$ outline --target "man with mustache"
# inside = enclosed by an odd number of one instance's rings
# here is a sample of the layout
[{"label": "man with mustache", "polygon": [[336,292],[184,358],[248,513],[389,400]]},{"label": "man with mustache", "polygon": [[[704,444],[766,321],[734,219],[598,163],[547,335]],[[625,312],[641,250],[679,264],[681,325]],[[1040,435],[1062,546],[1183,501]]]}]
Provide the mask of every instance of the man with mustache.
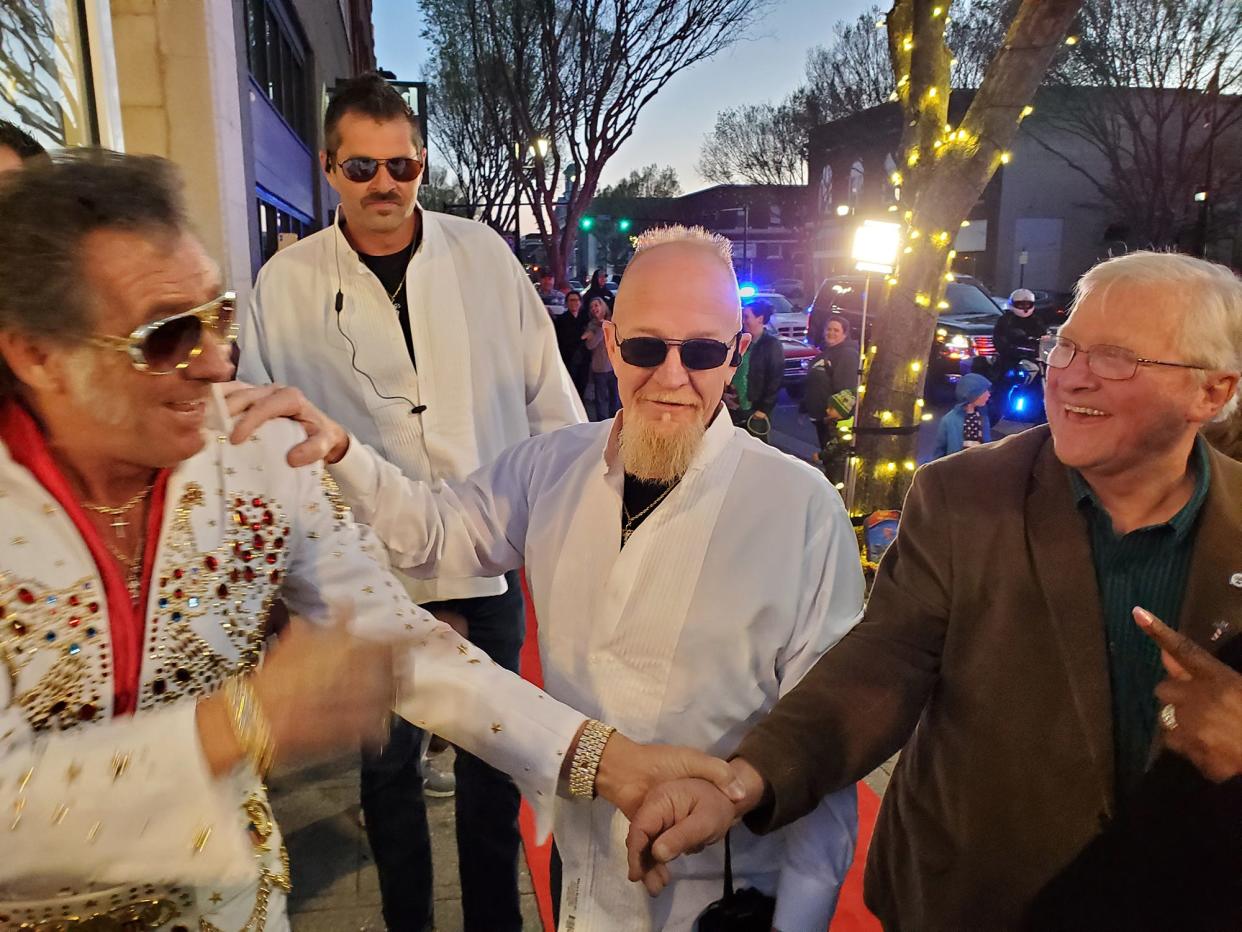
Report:
[{"label": "man with mustache", "polygon": [[[1207,447],[1199,428],[1233,411],[1242,360],[1242,282],[1226,267],[1184,255],[1136,252],[1095,265],[1079,282],[1072,315],[1056,335],[1043,338],[1048,425],[929,464],[917,474],[905,502],[899,533],[880,565],[863,620],[741,743],[731,763],[749,790],[741,808],[690,781],[656,791],[634,820],[631,873],[658,891],[670,858],[719,836],[741,813],[756,830],[771,830],[811,809],[822,795],[857,779],[902,750],[881,811],[865,874],[865,901],[887,928],[923,930],[1016,929],[1038,892],[1114,821],[1131,824],[1153,759],[1166,749],[1184,757],[1209,781],[1237,780],[1242,771],[1242,678],[1213,655],[1235,655],[1242,630],[1242,466]],[[1200,862],[1178,867],[1212,877],[1237,865],[1236,855],[1221,864],[1205,853]],[[1200,652],[1180,650],[1138,605],[1163,619]],[[1180,893],[1176,873],[1154,871],[1157,881]],[[1179,848],[1152,847],[1152,858],[1177,858]],[[1109,927],[1168,928],[1149,916],[1146,924]],[[1197,903],[1178,898],[1190,921]]]},{"label": "man with mustache", "polygon": [[[751,721],[765,712],[854,624],[861,610],[862,580],[855,538],[839,496],[817,471],[734,428],[720,398],[750,341],[742,323],[728,241],[699,229],[673,227],[642,234],[604,331],[624,408],[615,419],[569,428],[519,443],[463,482],[414,483],[312,407],[294,389],[241,389],[229,399],[235,409],[252,409],[238,421],[235,442],[268,416],[297,416],[312,437],[289,454],[294,464],[326,458],[346,497],[389,547],[395,561],[415,574],[500,572],[524,564],[540,623],[540,651],[548,692],[648,739],[674,741],[726,755]],[[723,846],[717,845],[679,865],[668,891],[651,903],[625,877],[625,821],[599,806],[591,811],[558,808],[553,834],[564,863],[561,928],[637,932],[689,930],[705,906],[722,895]],[[852,854],[857,814],[851,789],[830,797],[789,831],[761,840],[740,827],[730,841],[737,882],[776,895],[775,926],[785,932],[823,932]]]},{"label": "man with mustache", "polygon": [[[255,383],[280,382],[298,386],[319,405],[414,479],[463,478],[517,441],[586,419],[581,401],[561,362],[551,320],[523,269],[501,238],[482,223],[421,209],[417,200],[426,154],[417,119],[400,95],[379,75],[366,75],[344,83],[326,110],[321,160],[325,178],[341,198],[336,223],[279,252],[261,270],[241,338],[240,377]],[[522,932],[517,874],[519,794],[510,778],[465,751],[457,754],[452,775],[419,765],[425,732],[394,719],[392,738],[382,754],[362,756],[361,799],[367,834],[377,866],[386,921],[391,932],[420,932],[433,924],[432,862],[421,770],[427,769],[429,791],[451,796],[454,775],[464,932]],[[447,573],[420,580],[399,572],[395,578],[416,601],[460,631],[504,668],[517,670],[526,616],[517,572],[480,577]]]}]

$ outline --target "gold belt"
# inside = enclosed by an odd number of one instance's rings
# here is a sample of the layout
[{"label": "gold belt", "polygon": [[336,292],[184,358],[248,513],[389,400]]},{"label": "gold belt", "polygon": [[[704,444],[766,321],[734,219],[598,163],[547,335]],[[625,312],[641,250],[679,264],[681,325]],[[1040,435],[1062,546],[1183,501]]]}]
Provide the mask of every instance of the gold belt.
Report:
[{"label": "gold belt", "polygon": [[170,899],[148,899],[118,906],[82,917],[76,916],[66,916],[23,923],[17,926],[18,932],[145,932],[156,929],[181,915],[181,910],[177,903]]}]

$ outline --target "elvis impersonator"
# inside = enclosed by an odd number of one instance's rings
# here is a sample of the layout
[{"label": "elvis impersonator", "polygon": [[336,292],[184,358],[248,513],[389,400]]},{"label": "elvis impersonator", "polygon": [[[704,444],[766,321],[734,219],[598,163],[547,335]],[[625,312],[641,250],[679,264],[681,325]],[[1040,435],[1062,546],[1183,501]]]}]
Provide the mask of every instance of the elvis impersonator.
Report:
[{"label": "elvis impersonator", "polygon": [[[625,408],[614,420],[568,427],[519,442],[464,480],[430,484],[412,480],[315,408],[296,388],[231,388],[230,408],[242,412],[231,438],[242,446],[254,426],[278,415],[298,418],[311,438],[289,453],[292,463],[328,463],[345,499],[388,547],[395,565],[425,576],[489,576],[524,565],[540,623],[539,644],[548,693],[645,741],[671,741],[723,756],[859,620],[864,588],[854,535],[840,498],[819,472],[746,435],[722,412],[721,395],[747,347],[728,241],[702,230],[670,226],[640,236],[604,332]],[[687,932],[722,890],[724,847],[721,843],[673,865],[670,885],[654,900],[626,879],[626,819],[604,804],[555,806],[554,837],[564,863],[559,927],[566,932]],[[774,927],[782,932],[824,932],[853,854],[857,822],[853,788],[826,797],[814,811],[785,830],[760,838],[739,825],[731,831],[732,868],[739,884],[776,897]]]},{"label": "elvis impersonator", "polygon": [[[372,553],[321,469],[292,469],[284,455],[302,436],[292,421],[272,422],[240,446],[227,443],[230,424],[217,383],[229,380],[234,301],[187,224],[178,181],[168,162],[80,149],[8,176],[0,189],[0,759],[0,929],[258,931],[287,928],[288,864],[261,780],[270,765],[382,741],[390,707],[512,774],[546,828],[554,806],[591,808],[597,794],[632,812],[655,780],[679,773],[699,772],[729,790],[728,766],[696,750],[644,747],[560,703],[506,671],[412,603]],[[265,624],[277,596],[299,617],[267,652]]]}]

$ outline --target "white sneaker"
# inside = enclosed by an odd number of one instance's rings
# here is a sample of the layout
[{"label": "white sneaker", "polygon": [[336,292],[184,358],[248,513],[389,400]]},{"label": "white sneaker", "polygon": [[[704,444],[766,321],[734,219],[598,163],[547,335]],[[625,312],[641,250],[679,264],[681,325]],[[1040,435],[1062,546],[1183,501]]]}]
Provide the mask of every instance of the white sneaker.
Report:
[{"label": "white sneaker", "polygon": [[453,757],[450,752],[446,751],[435,755],[424,755],[421,761],[421,769],[423,776],[423,789],[426,796],[436,798],[448,798],[454,796],[456,784],[453,768]]}]

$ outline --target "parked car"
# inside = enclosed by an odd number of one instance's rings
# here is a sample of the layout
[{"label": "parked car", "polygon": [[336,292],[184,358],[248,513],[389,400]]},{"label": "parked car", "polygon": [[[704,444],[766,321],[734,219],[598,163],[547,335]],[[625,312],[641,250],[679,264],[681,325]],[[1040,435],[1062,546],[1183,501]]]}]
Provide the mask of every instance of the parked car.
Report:
[{"label": "parked car", "polygon": [[568,283],[571,290],[581,293],[585,292],[585,286],[581,281],[574,279]]},{"label": "parked car", "polygon": [[806,290],[802,281],[794,278],[775,279],[769,290],[787,298],[796,309],[801,310],[806,307]]},{"label": "parked car", "polygon": [[[994,353],[993,330],[1002,312],[984,285],[969,276],[961,276],[947,285],[945,299],[949,306],[939,312],[934,344],[929,357],[926,387],[929,398],[951,394],[951,388],[965,372],[984,370]],[[831,314],[840,314],[848,319],[853,334],[859,334],[862,321],[863,296],[866,280],[863,275],[837,275],[824,281],[817,293],[811,312],[812,318],[827,320]],[[868,302],[867,339],[873,336],[873,324],[885,312],[883,279],[873,278]]]},{"label": "parked car", "polygon": [[782,385],[790,396],[795,398],[800,397],[809,368],[820,353],[818,349],[801,340],[782,336],[780,338],[784,355],[784,374]]},{"label": "parked car", "polygon": [[743,296],[740,303],[744,306],[760,301],[764,301],[773,307],[773,313],[769,323],[770,328],[779,336],[793,338],[797,340],[805,340],[807,332],[808,311],[796,309],[786,297],[774,291],[766,291]]}]

